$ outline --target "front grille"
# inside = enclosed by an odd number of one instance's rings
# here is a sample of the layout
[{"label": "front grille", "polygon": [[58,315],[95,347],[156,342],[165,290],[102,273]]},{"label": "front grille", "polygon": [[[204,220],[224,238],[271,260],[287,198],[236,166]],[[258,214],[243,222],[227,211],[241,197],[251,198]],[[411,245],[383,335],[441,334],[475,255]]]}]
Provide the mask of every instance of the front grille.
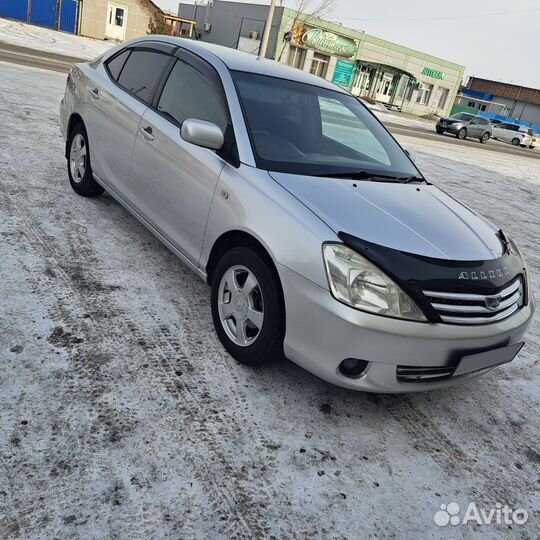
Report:
[{"label": "front grille", "polygon": [[450,378],[455,370],[455,366],[433,367],[422,367],[398,365],[396,373],[398,382],[435,382],[444,380]]},{"label": "front grille", "polygon": [[517,311],[523,304],[523,283],[521,277],[518,277],[498,293],[491,295],[455,293],[425,290],[423,292],[444,323],[465,325],[487,324],[505,319]]}]

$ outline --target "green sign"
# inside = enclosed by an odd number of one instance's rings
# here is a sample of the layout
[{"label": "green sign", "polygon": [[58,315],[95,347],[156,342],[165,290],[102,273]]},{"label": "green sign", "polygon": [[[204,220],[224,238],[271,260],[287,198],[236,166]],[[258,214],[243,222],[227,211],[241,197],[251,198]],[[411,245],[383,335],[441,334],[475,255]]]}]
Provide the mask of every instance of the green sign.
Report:
[{"label": "green sign", "polygon": [[334,72],[332,79],[332,82],[341,86],[348,87],[350,86],[355,64],[355,63],[347,60],[341,59],[337,59]]},{"label": "green sign", "polygon": [[422,72],[422,74],[433,78],[442,80],[445,78],[446,74],[443,72],[438,71],[427,67],[425,67]]},{"label": "green sign", "polygon": [[357,53],[358,45],[355,40],[326,31],[319,28],[313,28],[304,33],[302,37],[303,44],[309,47],[325,52],[349,58],[354,56]]}]

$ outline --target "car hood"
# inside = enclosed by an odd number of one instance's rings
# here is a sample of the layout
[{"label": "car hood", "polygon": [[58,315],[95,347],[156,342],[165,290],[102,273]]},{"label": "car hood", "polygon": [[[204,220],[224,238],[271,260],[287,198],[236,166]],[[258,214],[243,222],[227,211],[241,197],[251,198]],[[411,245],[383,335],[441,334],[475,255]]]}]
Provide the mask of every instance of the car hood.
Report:
[{"label": "car hood", "polygon": [[343,232],[373,243],[411,253],[440,259],[461,260],[485,260],[499,258],[504,251],[495,226],[433,185],[359,181],[314,177],[271,172],[271,176],[331,228],[336,233]]},{"label": "car hood", "polygon": [[466,124],[469,122],[465,120],[461,120],[454,118],[446,117],[442,117],[441,119],[440,117],[440,122],[453,123],[459,123]]}]

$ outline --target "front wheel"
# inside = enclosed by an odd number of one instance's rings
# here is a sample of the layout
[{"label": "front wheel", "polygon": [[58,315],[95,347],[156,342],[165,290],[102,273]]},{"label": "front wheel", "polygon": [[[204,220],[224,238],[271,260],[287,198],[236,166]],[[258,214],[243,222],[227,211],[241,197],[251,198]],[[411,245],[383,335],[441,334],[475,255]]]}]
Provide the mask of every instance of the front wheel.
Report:
[{"label": "front wheel", "polygon": [[436,127],[436,130],[437,134],[443,134],[444,132],[444,130],[442,128],[438,127]]},{"label": "front wheel", "polygon": [[90,157],[88,141],[88,137],[84,126],[80,121],[70,132],[68,144],[69,151],[68,158],[68,174],[71,186],[76,193],[82,196],[91,197],[102,194],[104,190],[94,179],[90,162]]},{"label": "front wheel", "polygon": [[514,146],[519,146],[520,144],[520,139],[518,138],[514,138],[513,140],[512,138],[511,144]]},{"label": "front wheel", "polygon": [[487,143],[490,137],[490,134],[486,132],[487,133],[484,133],[480,139],[480,142],[483,144]]},{"label": "front wheel", "polygon": [[466,128],[461,128],[456,135],[458,139],[462,140],[466,138],[467,134],[467,132]]},{"label": "front wheel", "polygon": [[283,343],[285,332],[285,312],[281,286],[276,272],[264,258],[251,248],[237,247],[227,252],[218,263],[212,277],[211,300],[212,315],[215,329],[221,342],[228,352],[238,361],[246,365],[259,366],[267,364],[283,356]]}]

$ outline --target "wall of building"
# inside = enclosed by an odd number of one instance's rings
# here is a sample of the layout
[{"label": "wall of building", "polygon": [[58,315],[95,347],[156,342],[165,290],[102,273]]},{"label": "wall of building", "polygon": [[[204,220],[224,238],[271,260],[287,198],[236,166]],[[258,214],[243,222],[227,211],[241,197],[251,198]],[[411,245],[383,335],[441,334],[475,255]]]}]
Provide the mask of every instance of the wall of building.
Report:
[{"label": "wall of building", "polygon": [[[246,45],[243,50],[247,50],[249,32],[258,32],[258,40],[253,40],[253,49],[249,51],[257,54],[269,8],[265,5],[217,0],[213,0],[204,5],[193,6],[195,4],[179,3],[178,17],[196,19],[196,31],[202,41],[221,45],[237,49],[240,40]],[[272,57],[272,51],[276,49],[277,36],[280,25],[283,8],[276,6],[267,52],[267,57]],[[211,26],[209,31],[204,30],[205,22]]]},{"label": "wall of building", "polygon": [[[84,36],[100,39],[106,39],[106,24],[108,13],[108,0],[84,0],[82,3],[82,11],[80,17],[80,28],[79,33]],[[125,40],[127,40],[146,35],[148,30],[148,26],[152,13],[151,4],[138,0],[115,0],[114,4],[127,9]]]},{"label": "wall of building", "polygon": [[474,77],[469,77],[467,84],[467,88],[477,91],[488,93],[501,98],[506,98],[512,101],[519,101],[533,104],[540,105],[540,89],[531,88],[507,83]]},{"label": "wall of building", "polygon": [[[462,81],[465,68],[460,65],[405,47],[393,43],[331,22],[299,15],[290,9],[285,9],[282,17],[279,35],[281,37],[292,28],[295,19],[299,18],[308,26],[317,27],[358,41],[358,51],[355,58],[358,62],[386,65],[410,74],[420,83],[433,84],[433,90],[427,105],[416,103],[419,90],[413,90],[408,101],[403,103],[402,110],[419,115],[426,115],[431,113],[446,114],[451,108]],[[288,43],[278,40],[274,57],[287,64]],[[448,89],[448,95],[443,108],[432,106],[436,95],[440,88]],[[333,70],[336,63],[336,57],[332,56],[325,78],[332,80]],[[313,53],[313,49],[308,49],[304,68],[308,71]],[[444,79],[432,77],[424,73],[425,68],[429,69],[428,73],[444,73]]]}]

